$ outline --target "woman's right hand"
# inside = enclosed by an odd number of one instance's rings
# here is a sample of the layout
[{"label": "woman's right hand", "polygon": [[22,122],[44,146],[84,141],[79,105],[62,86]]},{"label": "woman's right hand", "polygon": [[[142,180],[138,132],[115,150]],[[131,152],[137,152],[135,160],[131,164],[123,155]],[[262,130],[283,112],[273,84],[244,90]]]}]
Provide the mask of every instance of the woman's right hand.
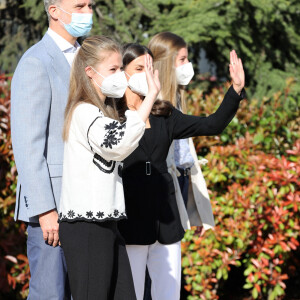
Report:
[{"label": "woman's right hand", "polygon": [[155,70],[153,73],[153,61],[152,57],[148,54],[146,54],[145,57],[145,70],[148,86],[148,92],[147,96],[149,95],[154,97],[155,99],[153,100],[156,100],[156,98],[160,91],[161,87],[159,79],[159,75],[158,70]]},{"label": "woman's right hand", "polygon": [[236,53],[233,49],[230,53],[230,63],[229,67],[230,75],[232,79],[232,82],[234,90],[239,94],[240,94],[245,84],[245,73],[244,71],[242,62],[240,58],[239,59]]},{"label": "woman's right hand", "polygon": [[145,65],[144,70],[145,70],[148,87],[148,92],[142,103],[138,109],[139,110],[137,110],[143,121],[146,123],[147,121],[153,105],[156,100],[161,88],[160,84],[158,71],[153,72],[153,67],[152,58],[149,54],[145,54]]}]

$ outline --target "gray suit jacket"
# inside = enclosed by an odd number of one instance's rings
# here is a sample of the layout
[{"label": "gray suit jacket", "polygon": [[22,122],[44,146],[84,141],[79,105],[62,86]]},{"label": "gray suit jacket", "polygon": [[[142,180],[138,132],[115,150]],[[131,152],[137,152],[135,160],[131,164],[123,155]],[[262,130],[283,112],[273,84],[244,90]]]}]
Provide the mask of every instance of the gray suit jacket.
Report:
[{"label": "gray suit jacket", "polygon": [[70,67],[63,53],[49,35],[45,34],[42,40],[30,48],[22,57],[13,76],[11,90],[11,120],[12,142],[15,160],[18,173],[18,182],[15,215],[15,219],[30,222],[38,222],[38,215],[58,207],[60,198],[63,157],[63,147],[62,132],[65,108],[67,101],[69,85]]}]

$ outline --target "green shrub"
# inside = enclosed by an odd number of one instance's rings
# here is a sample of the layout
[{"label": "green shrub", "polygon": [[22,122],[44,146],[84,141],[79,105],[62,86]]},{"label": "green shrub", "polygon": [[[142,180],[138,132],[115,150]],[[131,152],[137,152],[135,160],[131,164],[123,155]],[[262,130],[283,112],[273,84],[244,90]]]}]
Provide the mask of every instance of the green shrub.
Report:
[{"label": "green shrub", "polygon": [[[206,155],[212,145],[221,145],[234,144],[240,137],[244,137],[248,133],[254,136],[253,142],[257,149],[267,153],[271,153],[278,157],[287,154],[286,152],[295,141],[300,138],[300,115],[299,111],[300,105],[300,93],[296,96],[290,95],[290,91],[297,82],[292,78],[288,78],[285,89],[274,94],[270,97],[265,97],[259,100],[254,98],[241,102],[239,111],[230,124],[219,137],[200,137],[195,139],[196,147],[199,155]],[[229,85],[228,83],[223,86],[212,89],[211,93],[204,95],[203,89],[195,88],[188,91],[188,109],[191,114],[196,115],[208,115],[214,112],[220,104]]]}]

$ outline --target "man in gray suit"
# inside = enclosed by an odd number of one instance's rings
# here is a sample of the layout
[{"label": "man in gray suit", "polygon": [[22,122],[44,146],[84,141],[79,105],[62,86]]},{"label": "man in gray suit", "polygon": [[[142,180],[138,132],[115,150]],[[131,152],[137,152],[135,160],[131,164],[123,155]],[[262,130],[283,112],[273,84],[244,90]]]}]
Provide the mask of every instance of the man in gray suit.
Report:
[{"label": "man in gray suit", "polygon": [[28,233],[27,252],[31,273],[28,299],[59,300],[69,298],[66,291],[67,277],[66,263],[62,250],[58,245],[59,241],[57,208],[59,204],[61,187],[63,156],[63,150],[62,131],[64,119],[64,112],[68,96],[70,66],[78,46],[77,37],[88,34],[92,26],[92,0],[44,0],[45,7],[49,20],[49,28],[43,39],[28,50],[21,59],[17,67],[12,80],[11,97],[11,118],[12,140],[15,159],[18,172],[18,180],[15,219],[28,223],[27,229]]}]

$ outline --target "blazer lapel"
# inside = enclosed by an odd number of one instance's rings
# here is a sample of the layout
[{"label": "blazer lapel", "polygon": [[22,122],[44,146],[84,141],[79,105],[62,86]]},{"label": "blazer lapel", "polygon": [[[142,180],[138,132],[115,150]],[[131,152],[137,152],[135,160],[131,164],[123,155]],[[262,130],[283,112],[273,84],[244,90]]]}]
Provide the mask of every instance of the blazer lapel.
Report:
[{"label": "blazer lapel", "polygon": [[48,53],[52,58],[52,65],[56,73],[61,79],[64,86],[68,89],[69,87],[70,70],[70,66],[61,50],[59,48],[51,37],[46,33],[43,38],[42,40],[44,43],[46,47],[46,49]]}]

